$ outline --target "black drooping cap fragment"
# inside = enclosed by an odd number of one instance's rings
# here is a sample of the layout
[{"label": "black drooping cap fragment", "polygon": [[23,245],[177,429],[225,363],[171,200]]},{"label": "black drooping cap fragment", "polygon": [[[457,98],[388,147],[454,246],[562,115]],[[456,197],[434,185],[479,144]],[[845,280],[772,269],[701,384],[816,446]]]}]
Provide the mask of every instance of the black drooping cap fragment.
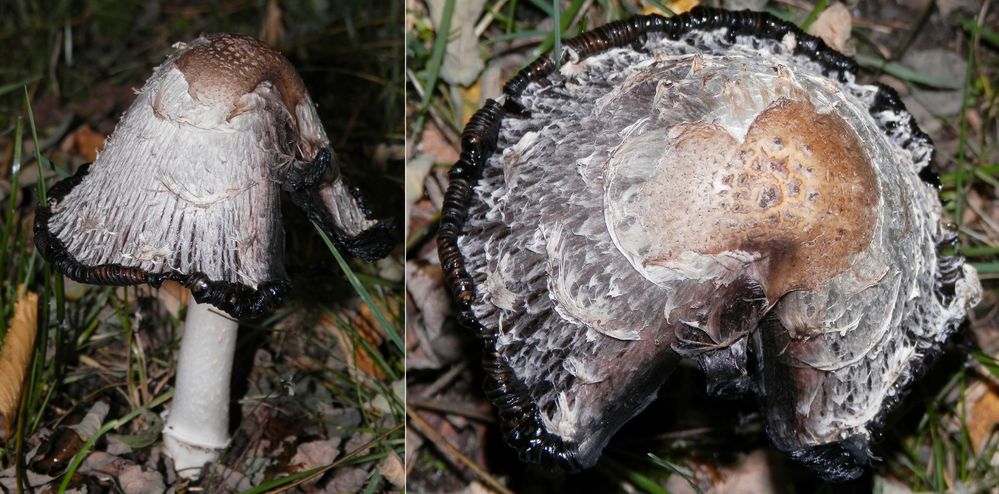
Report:
[{"label": "black drooping cap fragment", "polygon": [[369,225],[359,232],[352,234],[346,230],[345,225],[338,223],[333,210],[334,205],[324,200],[324,192],[330,192],[338,180],[342,180],[339,170],[334,161],[333,155],[328,148],[323,148],[317,155],[311,167],[308,176],[297,177],[285,183],[285,188],[294,203],[302,209],[310,219],[318,224],[338,249],[342,250],[355,257],[371,262],[384,257],[389,254],[398,243],[396,237],[396,222],[394,218],[377,219],[376,215],[368,207],[359,188],[355,187],[346,187],[350,199],[363,216],[363,221]]}]

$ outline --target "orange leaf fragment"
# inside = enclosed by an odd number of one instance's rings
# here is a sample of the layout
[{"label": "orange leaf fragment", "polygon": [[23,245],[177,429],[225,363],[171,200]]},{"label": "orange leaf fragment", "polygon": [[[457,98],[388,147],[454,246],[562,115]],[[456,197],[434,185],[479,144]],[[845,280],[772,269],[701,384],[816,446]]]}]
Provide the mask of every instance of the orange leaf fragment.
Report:
[{"label": "orange leaf fragment", "polygon": [[17,411],[25,374],[31,361],[37,329],[37,317],[38,295],[24,290],[23,286],[18,289],[19,296],[15,304],[14,312],[0,354],[0,439],[6,439],[11,433]]}]

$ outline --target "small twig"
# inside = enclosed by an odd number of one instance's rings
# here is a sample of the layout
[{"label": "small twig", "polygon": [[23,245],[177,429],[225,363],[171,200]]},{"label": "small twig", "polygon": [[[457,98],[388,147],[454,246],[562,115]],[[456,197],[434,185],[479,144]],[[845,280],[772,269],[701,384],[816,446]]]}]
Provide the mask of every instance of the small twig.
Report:
[{"label": "small twig", "polygon": [[977,205],[971,201],[967,201],[967,205],[973,212],[977,214],[984,224],[995,234],[999,234],[999,224],[987,214]]},{"label": "small twig", "polygon": [[449,457],[463,464],[476,476],[496,491],[503,494],[511,494],[513,493],[494,477],[484,470],[462,452],[452,445],[424,419],[407,403],[406,411],[415,430],[432,442],[435,446]]},{"label": "small twig", "polygon": [[909,47],[919,31],[920,31],[927,21],[935,6],[936,0],[929,0],[924,6],[915,22],[910,24],[910,28],[906,30],[905,35],[892,54],[892,60],[897,60],[901,58]]},{"label": "small twig", "polygon": [[500,0],[487,11],[486,15],[484,15],[482,19],[475,27],[474,31],[477,38],[481,37],[484,32],[493,21],[495,18],[494,12],[501,10],[507,2],[507,0]]},{"label": "small twig", "polygon": [[992,240],[983,234],[966,227],[966,226],[962,224],[958,226],[959,232],[967,235],[975,239],[984,244],[989,244]]},{"label": "small twig", "polygon": [[422,398],[430,398],[438,393],[447,386],[458,376],[464,373],[466,369],[466,366],[464,362],[460,362],[450,369],[429,386],[423,390],[420,394]]},{"label": "small twig", "polygon": [[462,403],[458,403],[412,397],[408,397],[407,403],[419,408],[456,415],[486,423],[494,423],[496,419],[490,414],[484,413],[469,404]]}]

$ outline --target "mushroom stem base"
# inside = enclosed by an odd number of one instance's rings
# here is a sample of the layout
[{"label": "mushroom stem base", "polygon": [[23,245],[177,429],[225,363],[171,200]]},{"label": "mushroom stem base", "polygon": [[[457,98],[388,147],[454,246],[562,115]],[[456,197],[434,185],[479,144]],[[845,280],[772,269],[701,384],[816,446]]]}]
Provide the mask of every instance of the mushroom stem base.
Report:
[{"label": "mushroom stem base", "polygon": [[163,434],[165,451],[173,460],[175,468],[181,477],[192,479],[198,477],[205,463],[213,462],[229,442],[228,427],[228,417],[231,373],[239,324],[210,305],[195,302],[192,297],[187,312],[176,373],[175,392]]}]

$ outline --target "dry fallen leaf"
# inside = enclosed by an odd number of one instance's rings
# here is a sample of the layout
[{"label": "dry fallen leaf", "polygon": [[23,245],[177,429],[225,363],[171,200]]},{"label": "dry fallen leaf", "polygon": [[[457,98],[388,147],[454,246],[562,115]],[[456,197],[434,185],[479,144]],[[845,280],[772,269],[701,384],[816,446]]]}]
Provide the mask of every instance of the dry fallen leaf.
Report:
[{"label": "dry fallen leaf", "polygon": [[187,305],[189,294],[191,292],[178,282],[167,280],[154,293],[171,316],[176,318],[179,317],[181,308]]},{"label": "dry fallen leaf", "polygon": [[968,394],[971,404],[968,411],[967,420],[968,433],[975,452],[981,453],[985,444],[999,421],[999,386],[991,382],[975,382],[969,387]]},{"label": "dry fallen leaf", "polygon": [[446,163],[451,164],[458,160],[459,153],[455,145],[450,142],[445,135],[436,124],[432,122],[428,122],[421,134],[419,143],[417,148],[419,153],[431,156],[434,161],[438,163]]},{"label": "dry fallen leaf", "polygon": [[411,215],[413,207],[419,199],[423,196],[424,190],[424,181],[429,173],[434,163],[434,158],[426,154],[421,154],[416,157],[407,161],[406,165],[405,186],[405,202],[406,210],[407,238],[411,234],[412,228],[410,224]]},{"label": "dry fallen leaf", "polygon": [[[689,11],[698,6],[700,2],[697,0],[673,0],[675,1],[660,2],[672,12],[676,14],[681,14]],[[652,3],[651,3],[645,7],[642,13],[646,15],[655,13],[661,15],[669,14]]]},{"label": "dry fallen leaf", "polygon": [[107,416],[109,409],[108,403],[104,401],[97,401],[88,411],[82,420],[78,423],[67,427],[76,432],[84,441],[98,432]]},{"label": "dry fallen leaf", "polygon": [[97,159],[97,153],[104,149],[104,134],[98,132],[85,123],[64,138],[60,147],[61,150],[72,155],[78,156],[88,161],[93,161]]},{"label": "dry fallen leaf", "polygon": [[346,467],[344,468],[339,468],[327,484],[322,492],[329,494],[349,494],[361,492],[368,480],[368,473],[365,469],[358,467]]},{"label": "dry fallen leaf", "polygon": [[121,470],[118,476],[118,483],[126,494],[156,494],[165,492],[166,488],[162,475],[156,471],[150,471],[144,470],[140,465],[128,465]]},{"label": "dry fallen leaf", "polygon": [[461,96],[462,114],[462,123],[463,127],[469,121],[481,105],[481,101],[482,85],[478,82],[465,88],[459,88],[458,92]]},{"label": "dry fallen leaf", "polygon": [[[15,476],[16,467],[12,464],[8,469],[0,470],[0,492],[16,492],[18,483]],[[31,470],[27,470],[26,473],[27,474],[26,485],[37,488],[41,488],[50,485],[56,477],[37,473]]]},{"label": "dry fallen leaf", "polygon": [[14,313],[0,353],[0,439],[6,439],[11,433],[16,415],[24,377],[32,356],[37,329],[37,317],[38,295],[32,292],[26,292],[23,286],[18,289],[19,295],[15,304]]},{"label": "dry fallen leaf", "polygon": [[[449,38],[443,63],[440,72],[441,78],[453,85],[467,86],[475,80],[484,67],[474,27],[483,10],[486,0],[467,0],[459,2],[455,2],[450,25],[450,30],[446,34]],[[439,26],[443,13],[445,0],[429,0],[429,5],[432,19],[435,26]],[[438,37],[446,33],[437,33]]]},{"label": "dry fallen leaf", "polygon": [[406,472],[401,460],[398,455],[393,451],[389,451],[389,453],[379,465],[378,468],[382,475],[392,484],[400,489],[405,487]]},{"label": "dry fallen leaf", "polygon": [[165,492],[166,487],[162,474],[154,470],[147,470],[127,459],[99,451],[94,451],[89,454],[80,466],[79,472],[93,474],[100,478],[108,478],[115,479],[125,494],[153,494]]},{"label": "dry fallen leaf", "polygon": [[[362,304],[353,322],[359,336],[367,343],[370,348],[377,348],[385,340],[385,336],[377,319],[367,304]],[[373,377],[380,380],[385,378],[384,372],[376,363],[367,349],[359,342],[354,347],[354,363],[360,370]],[[380,309],[386,316],[391,317],[391,312],[381,305]]]},{"label": "dry fallen leaf", "polygon": [[843,4],[837,2],[826,8],[809,28],[807,33],[822,39],[827,45],[848,56],[856,54],[856,48],[848,43],[851,34],[852,24],[852,17],[847,7]]},{"label": "dry fallen leaf", "polygon": [[335,439],[320,440],[300,444],[297,449],[289,464],[296,466],[302,471],[330,464],[339,454],[340,437]]},{"label": "dry fallen leaf", "polygon": [[261,31],[260,38],[268,45],[274,47],[285,35],[285,28],[283,24],[283,12],[277,0],[268,0],[265,17]]},{"label": "dry fallen leaf", "polygon": [[[356,378],[361,378],[356,374],[359,372],[380,380],[385,378],[384,373],[364,346],[374,349],[378,347],[384,342],[386,337],[377,319],[366,304],[362,304],[352,319],[353,332],[342,326],[332,316],[323,316],[319,322],[335,337],[340,348],[349,373]],[[392,318],[397,308],[393,307],[388,309],[383,305],[379,308],[388,318]],[[367,344],[362,344],[361,339]]]}]

